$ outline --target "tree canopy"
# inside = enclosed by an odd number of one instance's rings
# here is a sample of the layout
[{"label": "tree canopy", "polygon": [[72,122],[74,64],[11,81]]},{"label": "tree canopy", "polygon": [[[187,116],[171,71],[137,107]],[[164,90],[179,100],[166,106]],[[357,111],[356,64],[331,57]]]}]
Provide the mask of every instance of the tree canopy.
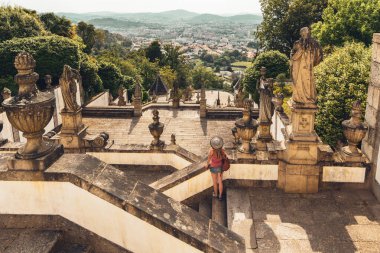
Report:
[{"label": "tree canopy", "polygon": [[63,17],[58,16],[53,13],[45,13],[40,15],[40,18],[44,25],[47,30],[54,34],[59,35],[65,37],[73,38],[75,34],[75,30],[73,29],[71,21]]},{"label": "tree canopy", "polygon": [[20,7],[0,6],[0,42],[14,38],[23,38],[27,37],[38,36],[46,34],[44,27],[36,12],[31,10],[25,9]]},{"label": "tree canopy", "polygon": [[300,38],[299,32],[302,27],[308,27],[312,24],[321,20],[322,18],[322,12],[327,4],[327,0],[291,0],[293,1],[285,0],[260,0],[263,17],[263,21],[258,27],[256,34],[257,37],[260,42],[262,48],[266,50],[277,50],[288,55],[295,41]]},{"label": "tree canopy", "polygon": [[315,70],[315,81],[317,86],[318,96],[318,103],[319,110],[316,117],[316,131],[323,141],[333,146],[335,146],[338,141],[343,139],[343,133],[341,124],[343,120],[350,118],[350,113],[353,101],[360,100],[364,110],[369,82],[370,64],[371,55],[370,50],[360,43],[348,43],[344,47],[336,49],[331,55],[326,57],[324,61],[317,66]]},{"label": "tree canopy", "polygon": [[243,81],[245,86],[246,91],[253,95],[255,102],[258,103],[258,94],[256,88],[257,83],[260,78],[260,68],[265,66],[267,70],[266,77],[271,78],[276,78],[280,74],[284,74],[289,77],[289,60],[286,55],[278,51],[268,51],[263,53],[262,53],[254,60],[253,65],[246,70],[245,76]]},{"label": "tree canopy", "polygon": [[327,8],[324,9],[322,17],[324,21],[320,21],[312,26],[313,29],[313,33],[323,46],[332,45],[337,46],[341,46],[348,41],[364,42],[368,47],[371,43],[373,33],[380,31],[380,0],[369,0],[365,1],[359,0],[329,0]]}]

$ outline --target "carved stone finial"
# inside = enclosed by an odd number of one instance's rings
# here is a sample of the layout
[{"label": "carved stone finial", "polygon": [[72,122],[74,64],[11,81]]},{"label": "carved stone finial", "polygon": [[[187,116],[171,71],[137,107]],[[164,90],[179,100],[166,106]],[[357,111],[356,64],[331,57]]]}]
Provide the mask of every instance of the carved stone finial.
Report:
[{"label": "carved stone finial", "polygon": [[154,139],[151,143],[151,149],[154,150],[162,150],[164,146],[164,142],[160,140],[160,137],[162,133],[164,128],[164,124],[160,122],[159,121],[159,114],[158,110],[154,109],[152,113],[153,113],[153,123],[152,123],[148,126],[150,131],[150,132],[154,138]]},{"label": "carved stone finial", "polygon": [[18,95],[17,99],[19,100],[30,97],[36,94],[37,90],[36,83],[39,78],[39,76],[34,70],[36,63],[33,57],[30,53],[25,52],[21,52],[16,56],[14,64],[18,72],[19,73],[15,76],[15,80],[19,87]]},{"label": "carved stone finial", "polygon": [[[45,142],[42,138],[45,126],[46,127],[53,116],[55,100],[54,94],[47,92],[38,92],[36,85],[39,75],[33,71],[36,63],[31,54],[23,52],[16,56],[14,63],[19,73],[15,76],[15,80],[19,86],[19,91],[18,96],[5,100],[2,104],[6,112],[11,125],[23,133],[23,135],[27,140],[26,144],[18,150],[15,156],[17,159],[26,160],[32,160],[50,154],[56,147],[55,143]],[[27,162],[25,169],[32,169],[33,165]],[[17,168],[11,164],[12,169]]]},{"label": "carved stone finial", "polygon": [[238,148],[239,151],[243,153],[253,153],[254,151],[253,146],[252,148],[251,141],[254,136],[255,136],[257,131],[258,125],[257,121],[251,118],[251,114],[252,100],[250,99],[244,99],[244,104],[243,117],[235,122],[235,125],[237,129],[237,135],[233,135],[237,138],[241,138],[242,142],[242,143]]},{"label": "carved stone finial", "polygon": [[351,118],[342,122],[343,131],[349,145],[345,147],[341,150],[347,155],[352,156],[362,156],[357,147],[357,146],[364,138],[368,130],[368,125],[362,122],[362,110],[360,101],[355,101],[353,104],[351,114]]},{"label": "carved stone finial", "polygon": [[14,65],[18,72],[18,73],[23,74],[28,74],[33,73],[34,69],[36,65],[36,62],[31,54],[26,52],[22,52],[18,54],[15,59]]}]

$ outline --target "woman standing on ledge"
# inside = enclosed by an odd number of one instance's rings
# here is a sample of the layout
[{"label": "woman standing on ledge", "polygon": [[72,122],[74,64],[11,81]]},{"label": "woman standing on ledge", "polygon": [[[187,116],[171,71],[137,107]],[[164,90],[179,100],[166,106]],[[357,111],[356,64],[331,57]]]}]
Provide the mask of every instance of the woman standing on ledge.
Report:
[{"label": "woman standing on ledge", "polygon": [[[218,197],[220,201],[221,199],[222,201],[223,185],[223,181],[222,183],[223,177],[223,172],[222,168],[223,158],[225,156],[225,152],[223,148],[223,139],[219,137],[213,137],[210,142],[211,148],[208,155],[207,166],[210,170],[213,182],[213,197]],[[219,189],[219,193],[218,195],[218,191]]]}]

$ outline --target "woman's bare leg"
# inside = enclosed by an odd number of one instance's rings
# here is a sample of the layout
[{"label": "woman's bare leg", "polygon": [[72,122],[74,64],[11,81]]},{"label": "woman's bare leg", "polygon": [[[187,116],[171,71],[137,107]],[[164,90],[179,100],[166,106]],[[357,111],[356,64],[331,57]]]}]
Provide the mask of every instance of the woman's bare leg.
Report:
[{"label": "woman's bare leg", "polygon": [[218,180],[217,176],[218,178],[218,174],[211,173],[212,178],[213,182],[214,194],[212,195],[217,196],[219,195],[217,195],[218,193],[218,185],[217,181],[218,183],[217,179]]},{"label": "woman's bare leg", "polygon": [[217,175],[218,179],[219,189],[219,196],[221,199],[223,192],[223,175],[222,173],[218,173]]}]

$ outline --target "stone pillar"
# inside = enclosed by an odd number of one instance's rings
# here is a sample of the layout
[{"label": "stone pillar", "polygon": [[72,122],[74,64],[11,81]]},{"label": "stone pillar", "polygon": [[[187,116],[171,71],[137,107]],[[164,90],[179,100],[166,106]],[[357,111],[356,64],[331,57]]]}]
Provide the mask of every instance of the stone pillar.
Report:
[{"label": "stone pillar", "polygon": [[207,106],[206,101],[207,103],[206,96],[206,92],[204,87],[202,84],[201,91],[200,108],[200,117],[202,118],[206,118],[207,116]]},{"label": "stone pillar", "polygon": [[134,95],[133,105],[134,107],[134,115],[135,117],[139,117],[142,116],[142,93],[141,86],[138,82],[135,86]]},{"label": "stone pillar", "polygon": [[367,134],[362,143],[362,152],[368,157],[370,161],[373,165],[373,190],[378,199],[380,199],[380,161],[378,157],[379,156],[380,142],[380,97],[380,32],[373,35],[372,57],[371,72],[371,79],[368,90],[367,102],[365,116],[365,120],[368,124],[369,129]]},{"label": "stone pillar", "polygon": [[314,129],[315,115],[317,111],[317,107],[310,106],[306,107],[300,106],[293,102],[288,102],[292,112],[291,117],[291,125],[287,126],[286,131],[286,149],[283,154],[283,158],[279,164],[279,172],[278,187],[282,189],[286,192],[295,193],[314,193],[318,192],[319,178],[318,153],[318,137]]},{"label": "stone pillar", "polygon": [[62,126],[60,134],[60,141],[66,150],[71,150],[75,152],[81,152],[85,145],[83,138],[86,134],[86,129],[82,121],[82,110],[81,108],[74,112],[67,112],[63,110],[61,112],[62,122]]}]

